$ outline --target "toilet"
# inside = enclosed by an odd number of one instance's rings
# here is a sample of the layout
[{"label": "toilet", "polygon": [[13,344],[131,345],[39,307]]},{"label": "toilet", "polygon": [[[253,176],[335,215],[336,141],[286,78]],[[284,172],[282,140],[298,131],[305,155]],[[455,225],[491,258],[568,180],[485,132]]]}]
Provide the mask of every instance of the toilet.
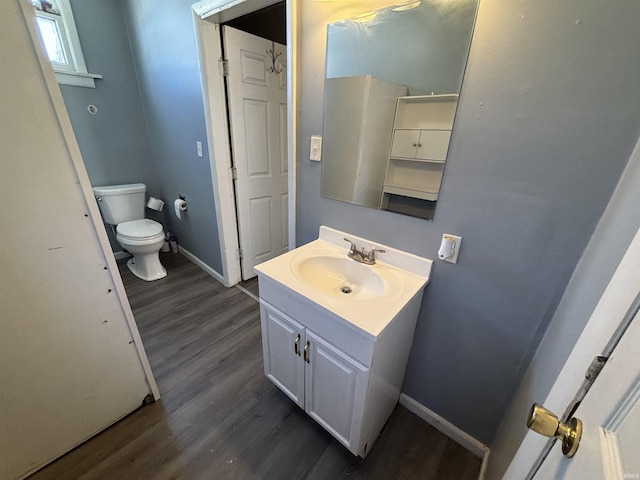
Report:
[{"label": "toilet", "polygon": [[145,200],[146,186],[142,183],[93,187],[93,192],[96,197],[104,222],[116,226],[116,238],[119,244],[134,257],[127,261],[127,266],[134,275],[143,280],[150,281],[161,279],[167,275],[166,269],[160,264],[159,252],[164,243],[165,235],[162,224],[149,219],[145,219]]}]

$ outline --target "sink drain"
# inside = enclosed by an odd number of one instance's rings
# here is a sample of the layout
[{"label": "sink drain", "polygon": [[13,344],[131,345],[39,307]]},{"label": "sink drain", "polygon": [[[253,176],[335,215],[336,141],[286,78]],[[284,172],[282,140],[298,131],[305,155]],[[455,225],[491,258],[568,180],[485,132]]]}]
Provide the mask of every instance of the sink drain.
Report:
[{"label": "sink drain", "polygon": [[353,292],[352,291],[351,287],[347,286],[344,286],[340,288],[341,292],[345,294],[349,294]]}]

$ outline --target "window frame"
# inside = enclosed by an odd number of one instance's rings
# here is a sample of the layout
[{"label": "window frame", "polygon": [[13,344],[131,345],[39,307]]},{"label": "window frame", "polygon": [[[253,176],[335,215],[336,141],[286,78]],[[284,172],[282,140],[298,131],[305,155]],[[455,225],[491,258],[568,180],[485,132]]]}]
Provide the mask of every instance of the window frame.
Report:
[{"label": "window frame", "polygon": [[[95,88],[95,78],[101,79],[101,75],[89,73],[86,66],[70,2],[69,0],[55,0],[55,5],[59,11],[60,15],[53,14],[39,10],[34,5],[34,10],[37,17],[55,21],[59,32],[65,56],[67,60],[67,64],[50,61],[59,84],[77,86],[91,88]],[[42,39],[39,26],[36,24],[38,33]]]}]

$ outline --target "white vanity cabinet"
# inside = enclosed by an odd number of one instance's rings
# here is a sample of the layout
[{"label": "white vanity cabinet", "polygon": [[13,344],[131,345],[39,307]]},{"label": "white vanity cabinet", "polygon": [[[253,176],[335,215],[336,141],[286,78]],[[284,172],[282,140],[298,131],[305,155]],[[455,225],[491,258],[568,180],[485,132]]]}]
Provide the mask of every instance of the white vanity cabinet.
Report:
[{"label": "white vanity cabinet", "polygon": [[[259,283],[264,369],[266,376],[312,418],[320,424],[355,455],[365,457],[398,402],[424,289],[430,277],[433,261],[321,225],[318,239],[256,266]],[[368,251],[377,249],[376,263],[370,266],[349,258],[345,236]]]},{"label": "white vanity cabinet", "polygon": [[370,369],[354,359],[331,343],[278,310],[274,307],[263,302],[261,306],[261,317],[263,337],[263,351],[265,375],[297,404],[348,448],[353,450],[358,441],[364,408],[366,388]]},{"label": "white vanity cabinet", "polygon": [[319,423],[354,454],[365,457],[397,404],[412,341],[422,294],[422,288],[377,337],[373,338],[344,320],[270,278],[259,274],[263,352],[265,375],[311,417]]}]

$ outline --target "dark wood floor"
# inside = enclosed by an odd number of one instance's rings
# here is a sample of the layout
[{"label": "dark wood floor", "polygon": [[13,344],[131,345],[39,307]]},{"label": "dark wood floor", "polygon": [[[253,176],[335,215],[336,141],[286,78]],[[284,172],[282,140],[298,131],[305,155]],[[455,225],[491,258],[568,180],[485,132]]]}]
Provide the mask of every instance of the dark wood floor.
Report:
[{"label": "dark wood floor", "polygon": [[[267,479],[271,480],[288,479],[477,479],[480,460],[402,407],[397,407],[366,460],[353,456],[263,376],[258,302],[239,288],[225,288],[181,255],[164,254],[161,258],[169,273],[166,278],[155,282],[141,282],[122,265],[121,272],[148,356],[162,395],[160,402],[141,408],[105,431],[32,476],[32,480],[53,479]],[[257,281],[242,283],[245,289],[257,294]]]}]

